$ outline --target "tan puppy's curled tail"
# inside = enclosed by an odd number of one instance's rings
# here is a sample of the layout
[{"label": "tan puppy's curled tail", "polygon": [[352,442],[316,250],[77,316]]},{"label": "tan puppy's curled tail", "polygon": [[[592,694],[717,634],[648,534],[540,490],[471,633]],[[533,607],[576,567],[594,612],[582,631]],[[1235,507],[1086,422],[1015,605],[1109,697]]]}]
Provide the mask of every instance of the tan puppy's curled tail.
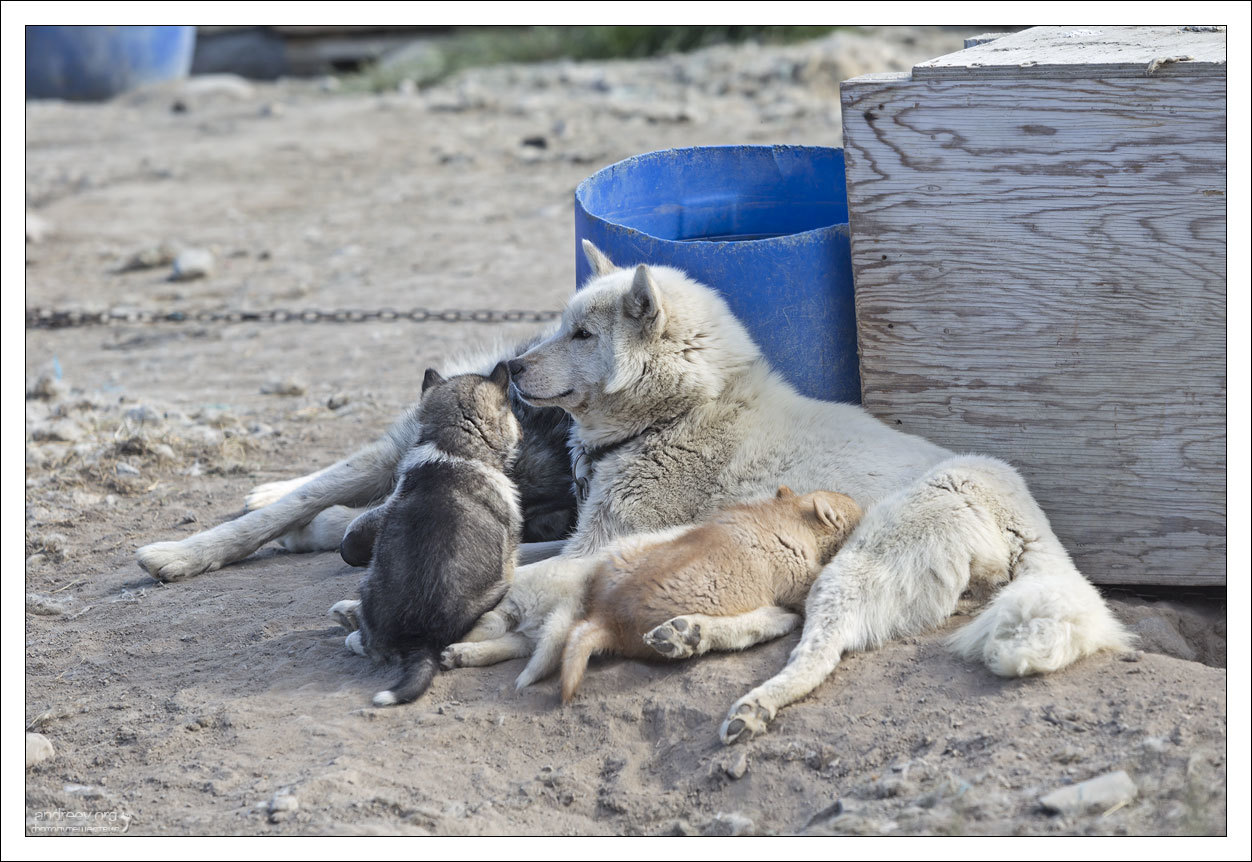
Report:
[{"label": "tan puppy's curled tail", "polygon": [[609,631],[599,619],[587,619],[576,624],[568,637],[563,654],[561,675],[562,689],[562,703],[569,703],[580,685],[591,656],[611,646],[613,642]]}]

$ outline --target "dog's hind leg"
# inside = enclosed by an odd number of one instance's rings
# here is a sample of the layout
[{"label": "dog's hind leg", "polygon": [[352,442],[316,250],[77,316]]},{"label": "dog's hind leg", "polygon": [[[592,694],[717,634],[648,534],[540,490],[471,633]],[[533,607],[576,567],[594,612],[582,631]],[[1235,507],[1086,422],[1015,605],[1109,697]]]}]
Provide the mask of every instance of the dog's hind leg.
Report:
[{"label": "dog's hind leg", "polygon": [[279,537],[278,544],[289,552],[300,553],[335,550],[340,550],[348,527],[366,510],[337,505],[323,510],[314,517],[308,524],[290,531]]},{"label": "dog's hind leg", "polygon": [[389,435],[340,462],[309,483],[296,489],[272,504],[180,541],[155,543],[140,548],[137,553],[138,563],[153,576],[164,581],[173,581],[211,571],[245,558],[266,543],[307,524],[321,511],[335,505],[358,506],[386,497],[393,484],[396,465],[403,453]]},{"label": "dog's hind leg", "polygon": [[800,615],[776,606],[768,606],[732,616],[713,616],[694,614],[678,616],[649,631],[643,636],[644,642],[662,656],[679,659],[703,654],[710,651],[736,651],[783,636],[797,628],[803,622]]},{"label": "dog's hind leg", "polygon": [[531,654],[531,645],[529,639],[517,632],[509,632],[500,637],[476,642],[463,642],[450,645],[443,650],[440,659],[440,664],[445,670],[460,667],[476,667],[492,665],[512,659],[525,657]]}]

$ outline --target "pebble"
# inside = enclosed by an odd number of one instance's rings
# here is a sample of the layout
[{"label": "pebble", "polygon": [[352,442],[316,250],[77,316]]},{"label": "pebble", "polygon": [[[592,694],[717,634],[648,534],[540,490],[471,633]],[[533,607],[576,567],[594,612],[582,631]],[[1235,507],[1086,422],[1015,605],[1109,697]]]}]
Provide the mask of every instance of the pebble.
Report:
[{"label": "pebble", "polygon": [[53,229],[51,223],[45,219],[33,213],[25,212],[25,239],[26,243],[36,244],[41,242],[51,234]]},{"label": "pebble", "polygon": [[62,380],[51,374],[43,374],[36,380],[35,384],[26,391],[26,399],[32,399],[51,400],[63,398],[69,391],[68,385]]},{"label": "pebble", "polygon": [[151,451],[161,459],[169,461],[176,460],[177,455],[174,449],[167,444],[161,443],[151,445]]},{"label": "pebble", "polygon": [[753,834],[755,829],[753,820],[739,813],[718,812],[710,823],[706,825],[702,831],[702,835],[717,837],[736,837]]},{"label": "pebble", "polygon": [[63,597],[58,597],[36,593],[27,593],[25,597],[25,607],[27,612],[38,615],[49,616],[59,615],[67,612],[72,604],[70,599]]},{"label": "pebble", "polygon": [[1094,811],[1102,812],[1127,803],[1137,795],[1137,786],[1124,770],[1102,774],[1095,778],[1069,786],[1060,788],[1040,798],[1040,803],[1046,811],[1062,814],[1079,814]]},{"label": "pebble", "polygon": [[116,270],[121,273],[145,270],[167,266],[174,263],[178,255],[177,249],[169,243],[162,244],[142,249],[134,253]]},{"label": "pebble", "polygon": [[330,396],[326,405],[329,410],[337,410],[347,405],[350,401],[350,395],[340,392]]},{"label": "pebble", "polygon": [[140,471],[135,467],[125,462],[118,462],[115,468],[117,475],[132,476],[140,476]]},{"label": "pebble", "polygon": [[277,792],[268,804],[268,813],[270,822],[277,823],[287,819],[299,808],[299,802],[297,796],[288,788]]},{"label": "pebble", "polygon": [[184,281],[206,277],[212,274],[214,263],[213,254],[207,250],[198,248],[190,248],[182,251],[174,260],[170,280],[175,281]]},{"label": "pebble", "polygon": [[54,756],[54,749],[50,741],[43,734],[27,732],[25,736],[25,767],[29,769],[32,766]]},{"label": "pebble", "polygon": [[741,751],[735,759],[724,766],[725,773],[732,779],[737,780],[743,777],[746,773],[748,769],[748,762],[746,752]]},{"label": "pebble", "polygon": [[265,423],[259,422],[249,425],[248,430],[251,435],[259,437],[271,436],[277,433],[273,427]]},{"label": "pebble", "polygon": [[267,382],[260,389],[261,394],[268,394],[284,396],[299,396],[305,394],[307,389],[304,383],[294,379],[289,378],[287,379]]},{"label": "pebble", "polygon": [[146,405],[141,405],[128,409],[124,415],[126,419],[134,423],[141,424],[154,424],[159,423],[162,419],[161,413]]},{"label": "pebble", "polygon": [[83,428],[74,421],[67,419],[55,419],[50,421],[33,425],[30,432],[31,440],[41,441],[77,442],[83,439],[85,433]]},{"label": "pebble", "polygon": [[259,115],[265,117],[274,117],[281,116],[284,110],[281,104],[276,102],[270,102],[263,105],[259,110]]}]

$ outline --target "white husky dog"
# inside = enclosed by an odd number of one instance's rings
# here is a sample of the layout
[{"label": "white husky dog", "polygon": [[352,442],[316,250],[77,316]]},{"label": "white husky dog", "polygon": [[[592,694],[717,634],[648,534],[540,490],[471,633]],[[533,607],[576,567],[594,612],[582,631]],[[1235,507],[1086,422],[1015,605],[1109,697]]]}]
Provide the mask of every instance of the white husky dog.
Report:
[{"label": "white husky dog", "polygon": [[[761,732],[780,708],[808,694],[833,671],[845,651],[861,650],[935,626],[955,611],[963,594],[974,593],[987,607],[950,640],[957,653],[1007,677],[1054,671],[1098,650],[1126,648],[1128,635],[1073,563],[1018,473],[1003,460],[958,454],[884,425],[859,407],[804,398],[772,370],[718,293],[670,267],[619,268],[589,242],[583,246],[596,274],[570,301],[557,332],[510,363],[514,387],[534,406],[560,406],[572,415],[576,475],[583,493],[576,530],[561,555],[520,569],[503,606],[573,622],[583,600],[577,585],[606,553],[632,534],[666,531],[704,518],[726,505],[769,497],[783,483],[800,493],[829,488],[848,494],[865,509],[865,517],[832,562],[823,569],[808,596],[802,637],[782,671],[733,703],[720,731],[724,743]],[[445,664],[480,664],[534,651],[520,685],[555,671],[566,629],[531,618],[508,634],[497,619],[490,635],[509,639],[510,649],[493,650],[489,642],[450,648]],[[701,637],[738,649],[776,634],[728,616],[723,633],[703,624]]]}]

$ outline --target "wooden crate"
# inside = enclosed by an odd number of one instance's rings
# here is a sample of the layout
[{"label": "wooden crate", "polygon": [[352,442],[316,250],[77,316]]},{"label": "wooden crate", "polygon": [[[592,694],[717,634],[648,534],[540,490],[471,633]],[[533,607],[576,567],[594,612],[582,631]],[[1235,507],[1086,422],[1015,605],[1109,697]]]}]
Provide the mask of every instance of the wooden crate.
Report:
[{"label": "wooden crate", "polygon": [[1046,28],[1011,34],[914,67],[911,74],[860,76],[841,85],[863,405],[890,424],[953,448],[1002,456],[1020,468],[1082,572],[1099,583],[1213,585],[1226,583],[1226,69],[1224,28]]}]

